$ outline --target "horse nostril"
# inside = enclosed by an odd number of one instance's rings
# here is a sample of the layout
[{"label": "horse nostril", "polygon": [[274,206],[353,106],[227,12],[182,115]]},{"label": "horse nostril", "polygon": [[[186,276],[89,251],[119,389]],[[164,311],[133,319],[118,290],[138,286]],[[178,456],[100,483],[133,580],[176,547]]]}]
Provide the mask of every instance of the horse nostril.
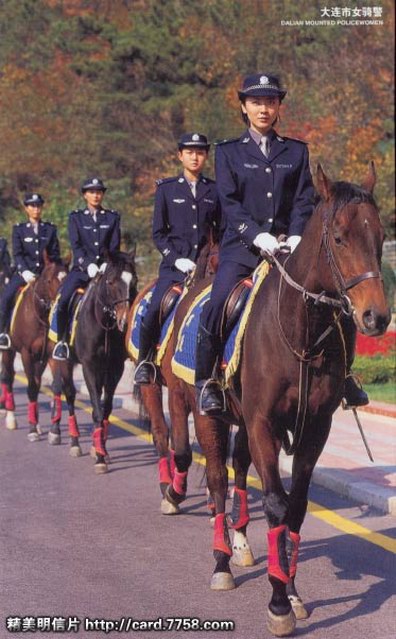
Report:
[{"label": "horse nostril", "polygon": [[376,320],[377,316],[375,312],[372,310],[367,310],[363,315],[363,323],[366,328],[370,330],[374,330],[376,327]]}]

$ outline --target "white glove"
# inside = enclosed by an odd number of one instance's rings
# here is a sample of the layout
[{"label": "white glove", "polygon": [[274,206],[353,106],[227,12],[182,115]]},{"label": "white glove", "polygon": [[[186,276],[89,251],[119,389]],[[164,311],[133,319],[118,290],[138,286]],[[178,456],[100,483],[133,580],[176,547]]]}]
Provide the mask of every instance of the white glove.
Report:
[{"label": "white glove", "polygon": [[193,261],[187,258],[178,258],[175,262],[175,267],[182,272],[186,274],[194,270],[196,265]]},{"label": "white glove", "polygon": [[99,270],[98,266],[94,263],[90,263],[87,268],[87,271],[88,275],[91,279],[94,278],[99,271]]},{"label": "white glove", "polygon": [[99,271],[102,275],[106,270],[107,266],[107,263],[105,262],[103,262],[100,267],[99,270]]},{"label": "white glove", "polygon": [[296,235],[292,235],[287,239],[286,244],[289,248],[290,246],[290,253],[293,253],[295,249],[300,242],[301,240],[301,236]]},{"label": "white glove", "polygon": [[22,272],[22,278],[26,281],[24,282],[28,283],[35,278],[35,274],[29,270],[26,270]]},{"label": "white glove", "polygon": [[263,252],[272,255],[280,248],[277,239],[267,232],[265,232],[257,235],[253,242],[253,244]]}]

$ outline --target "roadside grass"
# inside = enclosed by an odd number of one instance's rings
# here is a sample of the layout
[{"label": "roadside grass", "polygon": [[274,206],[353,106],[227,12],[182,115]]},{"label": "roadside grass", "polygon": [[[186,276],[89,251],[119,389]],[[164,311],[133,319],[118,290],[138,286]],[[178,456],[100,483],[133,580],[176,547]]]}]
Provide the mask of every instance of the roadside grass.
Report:
[{"label": "roadside grass", "polygon": [[364,389],[368,394],[370,399],[376,401],[384,402],[396,405],[396,386],[394,382],[389,382],[381,384],[364,384]]}]

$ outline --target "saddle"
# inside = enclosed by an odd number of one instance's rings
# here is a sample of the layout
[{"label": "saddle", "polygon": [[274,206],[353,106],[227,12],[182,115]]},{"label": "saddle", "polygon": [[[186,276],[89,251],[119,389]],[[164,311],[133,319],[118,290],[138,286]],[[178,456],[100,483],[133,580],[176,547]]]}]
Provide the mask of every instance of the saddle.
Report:
[{"label": "saddle", "polygon": [[242,280],[235,285],[227,299],[223,309],[221,324],[221,339],[223,343],[225,343],[239,319],[240,316],[244,308],[251,289],[253,286],[253,280],[251,276]]},{"label": "saddle", "polygon": [[166,291],[162,299],[160,308],[159,321],[161,327],[165,322],[174,308],[179,298],[183,291],[183,287],[182,284],[174,284]]}]

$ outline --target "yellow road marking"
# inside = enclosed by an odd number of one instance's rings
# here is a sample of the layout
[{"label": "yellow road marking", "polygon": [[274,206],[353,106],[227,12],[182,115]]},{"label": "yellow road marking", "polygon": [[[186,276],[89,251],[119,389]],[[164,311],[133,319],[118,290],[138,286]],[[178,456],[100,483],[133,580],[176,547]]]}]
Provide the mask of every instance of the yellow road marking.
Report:
[{"label": "yellow road marking", "polygon": [[[330,510],[315,502],[308,501],[308,511],[312,516],[317,518],[340,531],[360,538],[384,549],[396,555],[396,540],[382,534],[370,530],[359,524],[353,522]],[[110,422],[120,428],[147,442],[152,443],[152,435],[148,433],[136,425],[115,416],[110,416]],[[254,476],[248,475],[247,480],[248,485],[261,491],[261,481]],[[201,453],[193,452],[193,461],[205,467],[206,462],[204,457]],[[86,403],[76,399],[75,406],[91,414],[91,407],[87,407]],[[43,386],[40,391],[53,398],[53,394],[50,388]],[[27,379],[24,375],[16,374],[16,379],[26,385]],[[229,477],[234,480],[234,471],[232,467],[227,466]]]}]

